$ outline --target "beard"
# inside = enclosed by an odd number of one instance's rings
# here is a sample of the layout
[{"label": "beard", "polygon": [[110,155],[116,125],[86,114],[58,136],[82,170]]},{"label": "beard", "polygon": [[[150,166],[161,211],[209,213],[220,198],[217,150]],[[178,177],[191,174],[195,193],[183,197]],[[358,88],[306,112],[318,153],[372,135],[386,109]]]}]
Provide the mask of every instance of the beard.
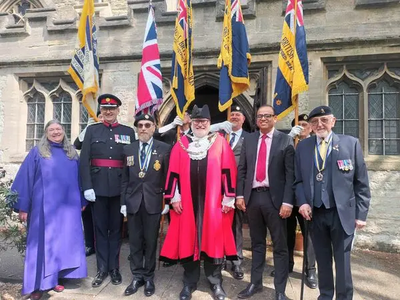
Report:
[{"label": "beard", "polygon": [[192,124],[192,129],[191,127],[194,136],[198,138],[202,138],[208,135],[210,130],[210,126],[208,126],[204,129],[196,129]]}]

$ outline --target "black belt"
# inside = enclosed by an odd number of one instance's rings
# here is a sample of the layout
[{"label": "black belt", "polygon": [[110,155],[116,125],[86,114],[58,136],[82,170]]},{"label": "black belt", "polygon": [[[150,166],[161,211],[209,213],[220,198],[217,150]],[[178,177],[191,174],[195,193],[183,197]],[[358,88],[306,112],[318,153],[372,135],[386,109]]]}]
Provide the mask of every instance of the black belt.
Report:
[{"label": "black belt", "polygon": [[264,187],[264,186],[262,187],[257,187],[252,189],[253,191],[258,192],[262,192],[269,191],[269,187]]}]

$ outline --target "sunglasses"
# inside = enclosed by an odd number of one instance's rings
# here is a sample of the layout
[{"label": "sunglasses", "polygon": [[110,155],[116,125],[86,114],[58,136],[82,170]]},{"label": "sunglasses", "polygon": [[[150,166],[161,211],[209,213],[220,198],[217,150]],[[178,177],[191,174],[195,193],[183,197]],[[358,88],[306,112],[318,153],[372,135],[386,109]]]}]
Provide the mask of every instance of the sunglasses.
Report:
[{"label": "sunglasses", "polygon": [[148,129],[154,124],[148,123],[144,123],[146,124],[139,123],[137,127],[140,129],[144,127],[144,128]]}]

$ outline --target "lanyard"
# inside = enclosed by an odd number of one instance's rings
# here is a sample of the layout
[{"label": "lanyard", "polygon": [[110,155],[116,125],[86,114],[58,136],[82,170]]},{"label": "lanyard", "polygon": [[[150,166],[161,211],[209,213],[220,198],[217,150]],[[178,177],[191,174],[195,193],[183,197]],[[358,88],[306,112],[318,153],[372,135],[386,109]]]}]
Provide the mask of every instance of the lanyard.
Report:
[{"label": "lanyard", "polygon": [[[329,153],[329,149],[331,146],[332,138],[332,134],[331,136],[327,142],[325,159],[321,157],[322,162],[322,166],[320,166],[318,156],[319,152],[318,149],[318,145],[316,141],[316,143],[314,151],[315,153],[315,164],[320,174],[325,168],[326,162],[326,158],[327,158]],[[323,142],[325,142],[324,140]]]}]

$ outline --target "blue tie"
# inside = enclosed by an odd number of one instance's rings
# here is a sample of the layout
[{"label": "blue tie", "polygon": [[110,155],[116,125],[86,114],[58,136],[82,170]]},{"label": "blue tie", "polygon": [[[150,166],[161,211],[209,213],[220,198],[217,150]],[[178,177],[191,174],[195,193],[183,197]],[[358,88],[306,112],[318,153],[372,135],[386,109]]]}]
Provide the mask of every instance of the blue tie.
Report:
[{"label": "blue tie", "polygon": [[143,143],[142,146],[141,152],[140,154],[140,158],[142,166],[143,166],[145,161],[146,155],[146,146],[148,145],[147,143]]},{"label": "blue tie", "polygon": [[235,141],[236,133],[232,133],[231,136],[231,138],[229,144],[231,148],[232,148]]}]

